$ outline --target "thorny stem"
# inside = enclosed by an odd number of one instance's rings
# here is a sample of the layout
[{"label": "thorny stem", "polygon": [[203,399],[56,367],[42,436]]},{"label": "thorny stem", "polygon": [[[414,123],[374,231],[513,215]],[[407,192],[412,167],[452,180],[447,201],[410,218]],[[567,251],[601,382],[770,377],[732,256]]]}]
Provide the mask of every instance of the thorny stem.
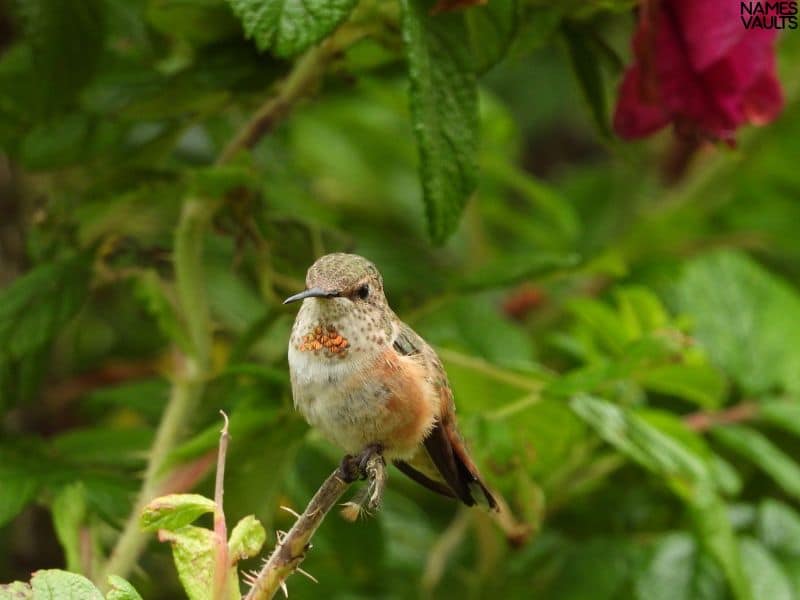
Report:
[{"label": "thorny stem", "polygon": [[[288,533],[278,540],[277,546],[254,580],[245,600],[270,600],[280,588],[285,585],[285,580],[298,569],[305,557],[306,552],[311,548],[310,541],[327,514],[335,505],[351,483],[344,478],[341,470],[337,468],[323,483]],[[371,486],[385,478],[385,464],[382,460],[369,461],[368,474]],[[380,498],[376,498],[376,505],[380,503]],[[378,483],[377,489],[382,489]]]},{"label": "thorny stem", "polygon": [[218,452],[214,500],[215,500],[214,521],[215,553],[214,592],[213,599],[222,600],[230,597],[229,589],[230,585],[230,566],[229,561],[226,524],[223,504],[225,464],[229,437],[229,420],[225,412],[219,411],[224,419],[224,426],[220,433],[220,439]]}]

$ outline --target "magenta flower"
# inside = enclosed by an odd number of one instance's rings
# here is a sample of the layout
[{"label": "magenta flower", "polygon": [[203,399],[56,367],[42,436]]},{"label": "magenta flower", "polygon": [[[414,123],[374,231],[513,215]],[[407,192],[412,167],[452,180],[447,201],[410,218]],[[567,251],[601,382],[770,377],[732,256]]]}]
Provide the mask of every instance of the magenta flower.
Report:
[{"label": "magenta flower", "polygon": [[748,12],[761,3],[729,0],[644,0],[638,27],[633,39],[634,62],[628,69],[622,82],[614,118],[614,129],[624,139],[642,138],[673,122],[678,133],[732,142],[737,128],[746,123],[762,125],[775,119],[783,105],[781,88],[775,74],[774,38],[786,18],[773,12],[758,15],[754,21]]}]

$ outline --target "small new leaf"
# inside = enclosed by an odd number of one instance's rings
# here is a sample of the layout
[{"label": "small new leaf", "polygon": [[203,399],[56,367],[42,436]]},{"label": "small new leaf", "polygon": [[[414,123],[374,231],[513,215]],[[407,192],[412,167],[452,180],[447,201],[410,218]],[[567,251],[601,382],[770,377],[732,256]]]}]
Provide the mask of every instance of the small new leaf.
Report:
[{"label": "small new leaf", "polygon": [[215,505],[213,501],[198,494],[173,494],[157,498],[149,503],[144,509],[140,518],[141,527],[146,530],[155,530],[162,529],[170,531],[175,531],[186,526],[203,514],[215,511]]},{"label": "small new leaf", "polygon": [[260,551],[266,539],[266,531],[260,522],[252,515],[248,515],[239,521],[231,532],[228,544],[230,560],[234,562],[257,555]]},{"label": "small new leaf", "polygon": [[110,587],[105,600],[142,600],[141,596],[133,586],[127,580],[115,575],[109,575],[108,582]]}]

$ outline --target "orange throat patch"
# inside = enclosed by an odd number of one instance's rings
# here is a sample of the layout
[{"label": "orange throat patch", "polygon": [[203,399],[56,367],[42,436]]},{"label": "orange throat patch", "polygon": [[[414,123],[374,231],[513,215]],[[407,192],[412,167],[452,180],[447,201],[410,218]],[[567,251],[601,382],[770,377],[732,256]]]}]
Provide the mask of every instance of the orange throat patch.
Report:
[{"label": "orange throat patch", "polygon": [[334,327],[329,325],[328,327],[317,326],[303,337],[301,343],[297,345],[297,349],[302,352],[325,350],[332,354],[340,354],[346,351],[349,345],[348,340],[340,334]]}]

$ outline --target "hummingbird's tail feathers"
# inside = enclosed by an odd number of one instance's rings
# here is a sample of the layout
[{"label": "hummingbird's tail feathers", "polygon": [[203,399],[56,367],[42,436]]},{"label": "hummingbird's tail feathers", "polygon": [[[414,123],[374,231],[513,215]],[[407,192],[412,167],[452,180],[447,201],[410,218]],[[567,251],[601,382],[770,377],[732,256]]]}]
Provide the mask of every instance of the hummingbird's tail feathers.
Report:
[{"label": "hummingbird's tail feathers", "polygon": [[435,492],[447,497],[452,498],[456,497],[454,493],[448,485],[440,481],[435,480],[416,469],[412,465],[405,461],[400,460],[396,460],[392,462],[400,471],[413,480],[423,486]]},{"label": "hummingbird's tail feathers", "polygon": [[468,454],[465,446],[451,420],[444,420],[437,423],[424,442],[425,447],[431,459],[442,477],[447,483],[456,497],[469,506],[477,504],[486,504],[490,509],[497,510],[497,504],[491,493],[482,481],[479,472]]}]

